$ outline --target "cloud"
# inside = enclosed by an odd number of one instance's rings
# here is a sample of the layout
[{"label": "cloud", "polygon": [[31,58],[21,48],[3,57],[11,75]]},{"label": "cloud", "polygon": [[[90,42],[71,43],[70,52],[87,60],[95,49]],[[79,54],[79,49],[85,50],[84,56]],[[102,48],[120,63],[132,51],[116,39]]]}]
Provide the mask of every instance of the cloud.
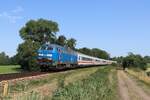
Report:
[{"label": "cloud", "polygon": [[7,20],[12,23],[16,23],[18,19],[19,20],[23,18],[21,15],[19,15],[22,11],[23,13],[23,8],[19,6],[18,8],[17,6],[17,8],[10,11],[7,11],[0,13],[0,18],[3,18]]},{"label": "cloud", "polygon": [[20,6],[19,5],[16,9],[12,10],[12,13],[16,13],[23,12],[23,8]]}]

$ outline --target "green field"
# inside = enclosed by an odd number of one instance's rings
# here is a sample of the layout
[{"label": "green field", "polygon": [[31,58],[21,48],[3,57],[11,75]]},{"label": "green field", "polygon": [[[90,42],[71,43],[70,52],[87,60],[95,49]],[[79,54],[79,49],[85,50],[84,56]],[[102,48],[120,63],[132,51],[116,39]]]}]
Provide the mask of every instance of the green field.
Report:
[{"label": "green field", "polygon": [[21,71],[20,66],[18,65],[0,65],[0,74],[13,73],[17,73]]}]

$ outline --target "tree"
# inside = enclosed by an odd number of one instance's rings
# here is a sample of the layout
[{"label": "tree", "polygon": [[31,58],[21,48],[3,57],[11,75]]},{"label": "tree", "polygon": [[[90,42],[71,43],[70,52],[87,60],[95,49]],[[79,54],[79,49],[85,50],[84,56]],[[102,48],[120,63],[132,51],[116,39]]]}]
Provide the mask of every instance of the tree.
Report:
[{"label": "tree", "polygon": [[18,62],[21,66],[22,69],[27,70],[38,70],[37,61],[36,63],[36,59],[37,53],[36,55],[37,50],[40,46],[41,45],[37,42],[32,42],[32,40],[28,40],[28,41],[23,42],[25,43],[20,44],[17,51],[18,51],[17,57],[19,57],[19,61]]},{"label": "tree", "polygon": [[83,48],[78,49],[78,51],[84,54],[96,57],[104,59],[109,59],[110,57],[110,56],[106,51],[98,49],[99,48],[96,48],[90,49],[85,47]]},{"label": "tree", "polygon": [[78,48],[78,52],[88,55],[89,55],[93,56],[92,55],[91,49],[84,47],[79,49]]},{"label": "tree", "polygon": [[10,57],[6,55],[5,52],[1,52],[0,55],[0,65],[9,65],[11,62],[10,58],[8,58]]},{"label": "tree", "polygon": [[90,51],[92,52],[92,56],[93,56],[104,59],[109,59],[110,57],[110,56],[106,51],[98,49],[99,48],[94,48]]},{"label": "tree", "polygon": [[115,57],[111,59],[118,62],[116,63],[122,64],[122,62],[124,58],[123,56],[119,56],[121,57]]},{"label": "tree", "polygon": [[66,45],[72,49],[75,49],[76,44],[76,40],[73,38],[71,38],[67,40]]},{"label": "tree", "polygon": [[40,20],[31,20],[28,22],[27,22],[25,26],[21,28],[20,33],[21,38],[26,41],[31,40],[29,41],[36,42],[40,42],[38,43],[43,44],[47,42],[55,42],[56,38],[56,32],[58,32],[59,31],[58,24],[55,22],[48,20],[42,19],[38,19]]},{"label": "tree", "polygon": [[18,59],[17,55],[13,55],[15,56],[10,57],[10,61],[11,63],[9,64],[14,65],[18,65],[18,63],[19,59]]},{"label": "tree", "polygon": [[59,31],[58,24],[55,22],[48,20],[43,19],[40,19],[36,20],[31,20],[26,23],[24,27],[22,27],[20,31],[20,34],[21,38],[25,41],[21,44],[20,44],[17,50],[18,51],[17,56],[16,54],[19,63],[23,69],[30,70],[34,70],[38,69],[37,63],[36,61],[37,51],[41,45],[47,42],[54,43],[56,40],[56,32],[58,32]]},{"label": "tree", "polygon": [[150,56],[145,56],[144,59],[146,63],[150,63]]},{"label": "tree", "polygon": [[63,46],[67,45],[66,44],[66,40],[67,41],[65,36],[64,35],[60,35],[56,41],[57,44]]},{"label": "tree", "polygon": [[136,55],[132,53],[129,53],[128,56],[124,57],[122,63],[124,69],[127,67],[132,67],[139,68],[143,70],[147,69],[146,68],[146,64],[147,64],[142,56],[138,54]]}]

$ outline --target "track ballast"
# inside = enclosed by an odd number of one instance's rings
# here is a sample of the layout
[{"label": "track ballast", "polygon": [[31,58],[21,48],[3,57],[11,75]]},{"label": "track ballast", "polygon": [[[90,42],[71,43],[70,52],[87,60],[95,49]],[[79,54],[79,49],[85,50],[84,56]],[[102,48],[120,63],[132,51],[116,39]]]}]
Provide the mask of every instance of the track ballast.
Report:
[{"label": "track ballast", "polygon": [[28,77],[36,76],[40,75],[47,74],[46,72],[24,72],[22,73],[14,73],[4,74],[0,74],[0,82],[4,80],[9,80],[21,78]]}]

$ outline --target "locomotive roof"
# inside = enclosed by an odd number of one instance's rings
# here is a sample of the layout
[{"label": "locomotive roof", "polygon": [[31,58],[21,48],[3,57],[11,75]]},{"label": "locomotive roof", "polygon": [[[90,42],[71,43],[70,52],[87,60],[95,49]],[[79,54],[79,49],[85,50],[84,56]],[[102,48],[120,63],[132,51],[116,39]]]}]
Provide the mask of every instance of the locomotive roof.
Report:
[{"label": "locomotive roof", "polygon": [[61,46],[57,44],[43,44],[46,46],[51,46],[57,48],[62,48],[63,50],[67,50],[67,51],[72,53],[76,53],[76,51],[75,51],[70,48],[66,46]]}]

